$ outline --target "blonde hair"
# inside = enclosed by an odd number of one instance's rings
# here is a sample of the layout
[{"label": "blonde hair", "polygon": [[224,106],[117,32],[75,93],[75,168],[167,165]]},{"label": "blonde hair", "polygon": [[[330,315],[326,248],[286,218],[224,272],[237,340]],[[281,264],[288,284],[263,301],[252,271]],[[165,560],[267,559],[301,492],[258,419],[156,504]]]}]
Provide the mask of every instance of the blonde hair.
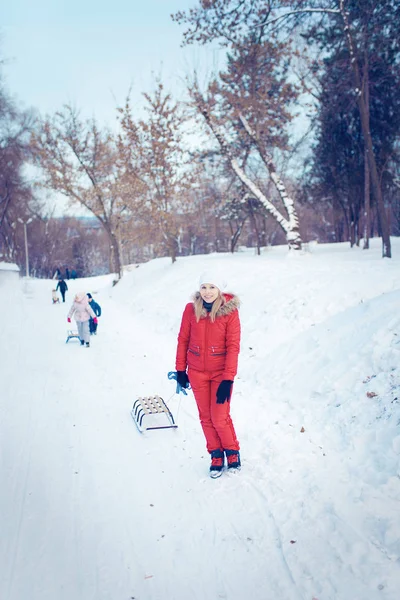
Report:
[{"label": "blonde hair", "polygon": [[[213,303],[210,313],[210,318],[212,322],[214,322],[218,311],[223,304],[225,303],[225,299],[220,290],[217,297]],[[198,291],[194,300],[194,311],[197,323],[199,321],[205,309],[203,305],[203,299]]]}]

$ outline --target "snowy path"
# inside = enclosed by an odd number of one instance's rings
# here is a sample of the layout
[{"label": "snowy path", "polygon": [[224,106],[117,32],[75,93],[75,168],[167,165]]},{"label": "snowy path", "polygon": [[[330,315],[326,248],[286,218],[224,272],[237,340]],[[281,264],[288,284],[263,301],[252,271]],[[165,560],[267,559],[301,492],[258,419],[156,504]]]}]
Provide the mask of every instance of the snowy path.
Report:
[{"label": "snowy path", "polygon": [[[287,263],[287,285],[297,285],[301,304],[291,304],[290,294],[279,296],[278,262],[274,288],[264,296],[257,315],[248,302],[243,309],[244,337],[241,364],[232,410],[242,444],[243,472],[213,481],[207,476],[208,460],[193,398],[173,396],[174,385],[165,377],[174,364],[177,323],[161,293],[169,285],[172,301],[181,305],[185,263],[182,259],[170,273],[164,263],[155,261],[138,270],[139,283],[128,278],[111,291],[105,280],[98,298],[104,312],[90,349],[80,348],[75,340],[65,345],[68,304],[51,306],[48,281],[23,282],[24,294],[15,293],[3,309],[0,330],[2,389],[0,401],[0,518],[0,600],[243,600],[249,596],[254,600],[397,600],[400,587],[398,458],[400,449],[396,398],[400,390],[398,319],[385,317],[397,313],[399,292],[330,318],[344,297],[347,306],[358,305],[357,294],[365,276],[358,264],[346,270],[346,278],[355,282],[342,296],[339,282],[328,303],[323,300],[333,269],[319,267],[304,284],[296,265]],[[128,412],[136,396],[162,394],[177,419],[180,428],[139,434]],[[243,277],[249,273],[246,258],[235,258],[234,270],[243,262]],[[390,273],[382,283],[383,291],[394,289]],[[68,300],[84,283],[72,281]],[[250,323],[266,321],[261,335]],[[376,397],[366,397],[366,391],[377,392]]]},{"label": "snowy path", "polygon": [[[173,383],[164,381],[146,365],[154,344],[144,322],[136,322],[111,300],[102,299],[104,316],[90,349],[80,348],[75,341],[63,344],[65,315],[68,305],[48,306],[48,289],[33,282],[19,307],[20,333],[10,334],[13,324],[6,323],[3,332],[9,340],[6,357],[11,371],[16,360],[20,365],[18,381],[9,381],[1,402],[6,438],[2,440],[2,473],[6,473],[0,508],[4,519],[0,558],[2,566],[1,600],[71,600],[107,599],[170,600],[221,598],[240,600],[250,593],[256,598],[275,597],[289,600],[301,598],[282,550],[278,531],[262,497],[247,476],[241,479],[230,476],[218,482],[212,481],[205,475],[208,463],[192,399],[181,400],[179,430],[153,433],[158,438],[155,446],[151,435],[139,436],[129,414],[133,399],[154,381],[169,392]],[[165,354],[171,350],[159,348],[160,361],[165,362]],[[176,414],[178,399],[174,396],[169,404]],[[181,463],[180,479],[176,478],[176,460]]]}]

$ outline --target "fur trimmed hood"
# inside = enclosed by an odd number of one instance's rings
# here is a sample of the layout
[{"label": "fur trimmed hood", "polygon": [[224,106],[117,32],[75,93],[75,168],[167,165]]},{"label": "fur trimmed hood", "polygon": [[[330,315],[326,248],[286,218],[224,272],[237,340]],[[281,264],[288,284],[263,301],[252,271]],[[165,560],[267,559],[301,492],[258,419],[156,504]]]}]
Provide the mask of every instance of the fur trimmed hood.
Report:
[{"label": "fur trimmed hood", "polygon": [[[224,302],[218,310],[216,316],[217,318],[222,316],[226,316],[230,314],[234,311],[240,309],[240,302],[239,298],[235,294],[222,292],[222,296],[224,300]],[[198,300],[201,296],[200,292],[196,292],[193,296],[193,300]],[[205,308],[203,308],[202,317],[207,317],[208,313]]]}]

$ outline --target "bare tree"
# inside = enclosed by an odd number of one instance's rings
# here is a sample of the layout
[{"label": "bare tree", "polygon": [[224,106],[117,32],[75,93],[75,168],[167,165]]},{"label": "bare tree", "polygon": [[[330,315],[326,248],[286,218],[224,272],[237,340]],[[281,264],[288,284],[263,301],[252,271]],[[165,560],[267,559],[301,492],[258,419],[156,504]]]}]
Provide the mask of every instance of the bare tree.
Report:
[{"label": "bare tree", "polygon": [[128,180],[141,186],[143,203],[142,210],[146,210],[151,228],[158,231],[173,262],[175,262],[180,248],[181,230],[181,220],[179,216],[186,212],[185,194],[195,180],[194,164],[189,165],[189,156],[185,150],[183,126],[189,119],[182,109],[181,103],[174,101],[161,82],[157,80],[154,92],[142,94],[146,100],[145,109],[148,118],[134,120],[128,97],[124,108],[120,110],[122,131],[119,142],[120,154]]},{"label": "bare tree", "polygon": [[127,197],[128,192],[120,175],[117,149],[113,135],[107,131],[101,131],[95,121],[82,121],[77,111],[70,106],[65,106],[63,110],[39,123],[38,129],[31,138],[37,162],[42,168],[44,175],[43,187],[65,195],[71,203],[80,204],[98,219],[107,234],[110,250],[110,270],[116,272],[118,277],[122,276],[118,230],[121,215],[128,210]]},{"label": "bare tree", "polygon": [[17,219],[27,217],[30,213],[29,206],[33,198],[32,188],[26,181],[23,175],[23,167],[29,156],[30,151],[29,144],[29,137],[33,122],[33,116],[31,112],[24,112],[18,111],[13,102],[8,96],[0,81],[0,255],[4,256],[9,260],[16,260],[17,255],[16,236],[16,227]]}]

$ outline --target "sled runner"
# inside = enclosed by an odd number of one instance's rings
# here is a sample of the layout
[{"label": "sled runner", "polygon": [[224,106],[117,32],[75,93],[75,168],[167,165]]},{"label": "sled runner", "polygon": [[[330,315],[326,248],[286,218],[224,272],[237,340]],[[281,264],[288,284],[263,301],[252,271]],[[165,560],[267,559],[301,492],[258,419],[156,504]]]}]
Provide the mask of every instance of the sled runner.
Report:
[{"label": "sled runner", "polygon": [[80,340],[78,332],[73,330],[67,330],[67,336],[66,343],[68,343],[70,339],[75,339],[73,338]]},{"label": "sled runner", "polygon": [[[163,399],[159,396],[145,396],[134,401],[131,413],[132,417],[141,434],[149,429],[176,429],[178,426],[175,422],[171,412]],[[169,425],[158,424],[162,421],[156,415],[164,415]]]}]

